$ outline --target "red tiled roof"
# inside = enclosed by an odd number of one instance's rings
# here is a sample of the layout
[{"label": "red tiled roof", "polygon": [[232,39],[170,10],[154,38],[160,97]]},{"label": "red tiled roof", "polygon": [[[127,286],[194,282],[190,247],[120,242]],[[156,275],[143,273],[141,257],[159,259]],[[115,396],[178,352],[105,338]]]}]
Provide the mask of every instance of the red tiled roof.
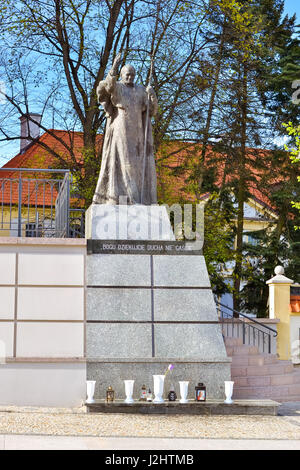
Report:
[{"label": "red tiled roof", "polygon": [[[77,163],[82,163],[83,136],[83,132],[70,132],[62,130],[49,129],[49,131],[45,133],[29,146],[25,149],[24,153],[19,153],[5,164],[2,168],[54,168],[57,166],[57,158],[41,145],[42,144],[46,145],[58,154],[62,156],[63,159],[70,162],[73,162],[66,146],[68,146],[72,148]],[[96,135],[96,145],[100,147],[102,140],[102,135]]]},{"label": "red tiled roof", "polygon": [[[193,165],[197,164],[202,144],[179,142],[174,141],[163,144],[157,156],[158,189],[162,196],[166,190],[175,203],[180,197],[184,200],[195,201],[196,199],[193,192],[189,190],[188,178],[191,173]],[[37,142],[32,143],[24,152],[17,155],[1,168],[43,168],[48,169],[57,167],[57,158],[39,144],[44,143],[70,163],[72,160],[63,142],[72,147],[77,164],[82,164],[83,133],[52,129],[42,135]],[[206,168],[213,167],[216,173],[216,185],[220,186],[222,182],[229,183],[237,177],[237,172],[233,167],[224,178],[225,165],[226,161],[221,153],[214,152],[213,148],[209,146],[207,152],[205,164]],[[264,194],[260,186],[261,172],[253,165],[250,170],[253,177],[249,188],[252,198],[275,213],[275,209],[272,205],[267,194]],[[52,197],[56,198],[57,191],[48,189],[39,193],[37,205],[43,204],[44,199],[48,205]],[[30,204],[36,204],[35,193],[35,181],[28,186],[24,198],[28,197],[28,193],[32,194]],[[263,158],[268,151],[249,149],[249,156],[255,159]],[[17,178],[17,172],[4,172],[0,171],[0,178]],[[17,182],[12,185],[12,199],[14,203],[18,202]],[[8,203],[11,197],[11,188],[6,187],[3,197],[3,202]],[[102,143],[102,135],[98,135],[96,141],[99,150]],[[274,175],[274,184],[283,180],[279,177]],[[201,200],[210,194],[204,193]],[[0,190],[0,201],[2,196]],[[38,177],[35,173],[34,178]]]},{"label": "red tiled roof", "polygon": [[[82,163],[83,133],[79,132],[69,132],[61,130],[50,130],[41,136],[22,153],[18,154],[5,164],[2,168],[17,168],[48,169],[54,169],[57,165],[57,158],[39,143],[44,143],[62,157],[66,161],[72,162],[70,154],[64,144],[72,147],[75,157],[77,163]],[[52,206],[58,194],[57,187],[58,185],[51,182],[45,183],[44,179],[50,179],[55,180],[55,174],[43,173],[26,172],[22,174],[23,181],[22,194],[22,205],[41,206]],[[19,172],[7,171],[0,171],[0,204],[18,204],[19,194]],[[96,140],[99,147],[102,141],[102,136],[98,135]]]},{"label": "red tiled roof", "polygon": [[[32,179],[22,179],[21,203],[23,207],[32,206],[53,206],[58,194],[57,185],[53,182],[47,182],[40,176],[33,181]],[[19,182],[17,178],[10,179],[6,178],[1,180],[2,175],[0,171],[0,204],[6,205],[8,204],[17,205],[19,201]]]},{"label": "red tiled roof", "polygon": [[[170,184],[173,184],[173,194],[178,196],[178,194],[191,201],[195,200],[195,196],[192,193],[186,194],[187,184],[187,180],[192,171],[193,163],[197,163],[201,149],[201,144],[186,144],[178,142],[168,144],[168,151],[175,154],[167,158],[158,156],[157,160],[158,166],[162,166],[165,170],[169,170],[170,176],[169,175]],[[248,149],[248,162],[252,160],[254,165],[248,164],[245,170],[250,173],[252,178],[249,184],[249,190],[252,199],[276,215],[276,209],[272,204],[268,195],[263,191],[261,181],[263,175],[263,171],[256,168],[255,162],[265,158],[270,152],[269,150],[255,149]],[[209,146],[206,153],[205,160],[205,165],[206,169],[212,168],[216,176],[216,186],[220,188],[223,183],[227,185],[234,181],[238,176],[238,169],[231,165],[230,170],[224,175],[226,164],[226,159],[223,154],[214,151],[213,147]],[[268,183],[275,184],[282,183],[283,179],[281,175],[274,174],[272,180]],[[201,195],[201,199],[204,200],[211,195],[207,192]],[[181,167],[186,169],[182,173],[175,170]],[[175,171],[176,177],[170,175]],[[178,150],[178,146],[182,146],[182,150]],[[271,164],[265,162],[264,166]],[[286,162],[289,163],[288,157]]]}]

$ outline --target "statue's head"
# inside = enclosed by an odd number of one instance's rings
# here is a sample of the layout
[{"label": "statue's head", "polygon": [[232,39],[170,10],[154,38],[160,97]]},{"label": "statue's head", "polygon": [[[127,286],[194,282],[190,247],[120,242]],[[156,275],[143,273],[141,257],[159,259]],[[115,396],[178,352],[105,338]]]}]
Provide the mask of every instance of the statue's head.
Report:
[{"label": "statue's head", "polygon": [[129,64],[127,64],[123,66],[120,73],[121,78],[121,82],[129,86],[133,86],[135,75],[136,74],[135,70],[133,66]]}]

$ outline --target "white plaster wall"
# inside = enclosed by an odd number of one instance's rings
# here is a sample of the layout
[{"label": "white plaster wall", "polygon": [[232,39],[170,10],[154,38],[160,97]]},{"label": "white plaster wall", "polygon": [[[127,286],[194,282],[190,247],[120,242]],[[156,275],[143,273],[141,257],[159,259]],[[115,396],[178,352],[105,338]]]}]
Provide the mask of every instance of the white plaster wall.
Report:
[{"label": "white plaster wall", "polygon": [[15,287],[8,287],[0,286],[0,319],[8,319],[13,320],[14,318],[15,304]]},{"label": "white plaster wall", "polygon": [[86,376],[85,353],[85,269],[86,244],[84,240],[55,239],[0,238],[0,405],[71,406],[80,406],[85,399]]},{"label": "white plaster wall", "polygon": [[12,322],[6,322],[2,321],[0,324],[0,356],[1,363],[6,357],[10,357],[13,355],[14,335],[14,323]]},{"label": "white plaster wall", "polygon": [[29,406],[64,407],[81,407],[86,398],[86,363],[80,363],[66,364],[60,363],[16,363],[12,364],[0,365],[0,376],[1,380],[0,395],[0,404],[10,406]]},{"label": "white plaster wall", "polygon": [[[18,292],[18,304],[17,315],[18,319],[35,320],[55,320],[84,321],[84,291],[82,288],[72,287],[19,287]],[[1,304],[0,306],[0,317],[1,315]],[[0,289],[0,296],[1,294],[1,287]]]},{"label": "white plaster wall", "polygon": [[13,284],[15,283],[15,274],[16,258],[16,254],[14,253],[7,252],[7,248],[6,244],[5,247],[1,246],[1,239],[0,241],[0,285]]},{"label": "white plaster wall", "polygon": [[83,285],[84,280],[83,276],[84,272],[83,263],[83,254],[80,252],[63,253],[56,250],[47,248],[45,247],[43,251],[37,252],[34,250],[28,253],[20,253],[18,261],[18,281],[20,285]]},{"label": "white plaster wall", "polygon": [[83,357],[84,353],[83,330],[83,324],[67,322],[66,323],[46,322],[18,322],[17,329],[17,357],[28,358],[58,358]]}]

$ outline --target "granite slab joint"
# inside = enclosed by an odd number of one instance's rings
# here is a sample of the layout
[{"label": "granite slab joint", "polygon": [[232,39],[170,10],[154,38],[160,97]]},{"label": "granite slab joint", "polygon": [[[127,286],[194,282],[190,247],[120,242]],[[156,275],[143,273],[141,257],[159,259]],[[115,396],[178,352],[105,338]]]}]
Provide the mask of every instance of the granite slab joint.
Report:
[{"label": "granite slab joint", "polygon": [[145,289],[164,290],[162,289],[171,290],[211,290],[211,287],[207,286],[171,286],[165,285],[155,286],[157,285],[150,286],[144,285],[146,286],[126,285],[108,285],[102,284],[104,285],[88,285],[85,287],[94,289],[97,288],[121,289],[119,288],[126,289]]},{"label": "granite slab joint", "polygon": [[195,364],[219,364],[217,363],[226,364],[232,364],[232,358],[228,356],[229,357],[221,357],[203,358],[186,358],[178,357],[180,358],[172,357],[160,357],[138,358],[140,357],[132,358],[126,358],[122,357],[118,358],[104,357],[87,357],[87,363],[122,363],[135,364],[142,363],[146,364],[153,363],[172,363]]}]

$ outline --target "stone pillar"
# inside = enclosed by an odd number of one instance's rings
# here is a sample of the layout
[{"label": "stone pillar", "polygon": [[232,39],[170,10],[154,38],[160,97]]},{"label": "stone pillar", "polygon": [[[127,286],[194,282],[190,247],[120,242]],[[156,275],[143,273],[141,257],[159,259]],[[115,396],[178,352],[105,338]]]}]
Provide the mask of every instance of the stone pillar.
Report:
[{"label": "stone pillar", "polygon": [[275,269],[275,276],[266,283],[269,285],[269,317],[274,319],[275,318],[280,320],[278,327],[277,352],[280,360],[288,360],[291,358],[290,335],[290,314],[289,310],[290,298],[290,287],[294,281],[284,276],[284,268],[278,265]]}]

